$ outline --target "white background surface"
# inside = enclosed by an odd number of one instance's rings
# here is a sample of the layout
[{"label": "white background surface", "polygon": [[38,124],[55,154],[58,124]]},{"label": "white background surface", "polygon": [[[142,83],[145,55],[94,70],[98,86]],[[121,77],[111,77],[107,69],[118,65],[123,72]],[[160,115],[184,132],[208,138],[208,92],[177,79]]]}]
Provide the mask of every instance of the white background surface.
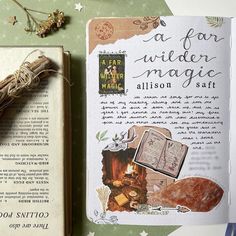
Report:
[{"label": "white background surface", "polygon": [[234,0],[165,0],[170,9],[174,15],[185,15],[210,16],[236,16],[236,1]]}]

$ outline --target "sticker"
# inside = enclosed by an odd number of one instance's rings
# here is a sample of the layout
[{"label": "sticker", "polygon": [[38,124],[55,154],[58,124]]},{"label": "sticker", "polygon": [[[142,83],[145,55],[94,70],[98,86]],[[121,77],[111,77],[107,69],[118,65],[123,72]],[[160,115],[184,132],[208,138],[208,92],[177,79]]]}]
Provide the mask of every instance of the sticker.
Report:
[{"label": "sticker", "polygon": [[125,55],[123,54],[100,54],[99,57],[99,93],[102,94],[123,94],[125,90]]},{"label": "sticker", "polygon": [[98,38],[102,40],[106,40],[110,38],[113,34],[114,33],[114,29],[111,23],[109,22],[103,22],[99,24],[95,27],[95,31]]}]

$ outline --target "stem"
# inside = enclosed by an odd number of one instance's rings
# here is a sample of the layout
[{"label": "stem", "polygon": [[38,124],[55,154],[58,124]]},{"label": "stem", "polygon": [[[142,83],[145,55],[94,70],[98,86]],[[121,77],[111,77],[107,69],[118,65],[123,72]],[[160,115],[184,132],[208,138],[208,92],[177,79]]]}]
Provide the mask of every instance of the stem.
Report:
[{"label": "stem", "polygon": [[26,11],[25,7],[22,6],[24,5],[22,5],[16,0],[11,0],[14,2],[21,8],[25,11]]},{"label": "stem", "polygon": [[37,22],[38,25],[38,22],[42,22],[44,20],[34,17],[33,17]]},{"label": "stem", "polygon": [[31,19],[36,25],[40,25],[38,23],[32,15],[26,10],[26,11],[28,15]]},{"label": "stem", "polygon": [[51,13],[48,13],[40,11],[27,8],[24,8],[28,11],[34,12],[42,14],[49,15]]},{"label": "stem", "polygon": [[31,19],[37,26],[38,24],[38,23],[34,18],[28,11],[27,8],[26,8],[16,0],[11,0],[18,5],[24,12],[25,10],[25,12]]}]

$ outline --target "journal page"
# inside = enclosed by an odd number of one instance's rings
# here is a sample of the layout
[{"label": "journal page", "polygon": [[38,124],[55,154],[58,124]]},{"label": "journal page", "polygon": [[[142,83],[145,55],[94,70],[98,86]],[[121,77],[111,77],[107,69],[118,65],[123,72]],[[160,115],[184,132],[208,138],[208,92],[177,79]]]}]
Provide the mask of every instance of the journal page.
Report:
[{"label": "journal page", "polygon": [[[91,20],[88,25],[87,66],[87,214],[89,219],[95,223],[142,224],[148,225],[199,224],[221,223],[228,221],[228,211],[229,113],[230,75],[230,34],[231,26],[230,19],[217,17],[140,17],[136,18],[104,18]],[[141,149],[143,161],[136,161]]]},{"label": "journal page", "polygon": [[236,49],[235,41],[236,39],[236,20],[234,17],[232,20],[232,36],[231,43],[232,41],[231,58],[231,93],[230,98],[231,96],[230,113],[230,190],[229,195],[230,193],[229,202],[230,208],[229,221],[232,222],[236,222],[236,205],[235,201],[236,193],[235,185],[236,173],[235,166],[236,168],[236,149],[235,145],[236,139],[236,129],[235,125],[236,113],[236,95],[234,90],[236,86],[236,70],[234,66],[236,61],[236,55],[235,57]]}]

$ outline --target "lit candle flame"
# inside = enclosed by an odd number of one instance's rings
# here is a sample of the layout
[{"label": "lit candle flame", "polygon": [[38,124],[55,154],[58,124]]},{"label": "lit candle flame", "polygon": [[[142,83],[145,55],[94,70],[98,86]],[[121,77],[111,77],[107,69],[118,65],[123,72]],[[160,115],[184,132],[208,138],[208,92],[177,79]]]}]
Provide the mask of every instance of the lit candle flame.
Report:
[{"label": "lit candle flame", "polygon": [[128,174],[132,174],[134,171],[133,165],[129,164],[128,163],[127,169],[125,173]]}]

